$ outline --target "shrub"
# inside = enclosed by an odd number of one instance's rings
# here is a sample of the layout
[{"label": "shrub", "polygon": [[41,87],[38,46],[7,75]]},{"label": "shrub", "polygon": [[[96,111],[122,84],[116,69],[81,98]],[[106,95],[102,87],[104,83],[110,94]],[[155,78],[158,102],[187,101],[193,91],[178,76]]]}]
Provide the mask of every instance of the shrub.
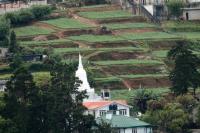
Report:
[{"label": "shrub", "polygon": [[10,25],[9,21],[8,21],[4,18],[0,18],[0,46],[7,46],[9,42],[10,29]]},{"label": "shrub", "polygon": [[33,13],[28,9],[22,9],[22,11],[21,9],[17,15],[18,15],[18,21],[17,25],[26,24],[30,22],[34,19]]},{"label": "shrub", "polygon": [[32,6],[31,9],[30,9],[35,19],[40,19],[46,15],[50,14],[52,10],[53,9],[49,6],[45,6],[39,5],[41,6]]}]

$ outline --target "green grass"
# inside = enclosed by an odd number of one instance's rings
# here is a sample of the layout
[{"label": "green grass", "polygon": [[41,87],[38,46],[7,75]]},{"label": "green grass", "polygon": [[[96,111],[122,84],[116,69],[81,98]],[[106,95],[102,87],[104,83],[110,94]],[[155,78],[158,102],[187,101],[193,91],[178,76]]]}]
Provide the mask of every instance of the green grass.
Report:
[{"label": "green grass", "polygon": [[173,39],[180,38],[178,35],[166,33],[167,32],[146,32],[142,33],[129,33],[119,35],[122,36],[122,37],[130,40],[153,40],[157,39],[155,40],[159,39],[157,40],[168,39]]},{"label": "green grass", "polygon": [[[129,101],[131,98],[131,97],[135,95],[137,90],[135,89],[134,89],[130,91],[127,89],[121,89],[119,90],[112,90],[111,93],[111,99],[114,100],[120,99]],[[166,93],[170,92],[170,89],[166,88],[147,88],[148,91],[152,91],[152,92],[157,94],[158,95],[166,94]]]},{"label": "green grass", "polygon": [[122,81],[122,79],[130,79],[145,78],[154,78],[165,77],[168,75],[166,74],[131,74],[129,75],[120,75],[105,77],[99,78],[95,78],[94,77],[95,81],[104,82],[119,81]]},{"label": "green grass", "polygon": [[53,32],[54,32],[54,30],[40,27],[34,26],[23,26],[25,27],[14,28],[14,30],[17,36],[25,36],[38,35],[49,34]]},{"label": "green grass", "polygon": [[41,21],[48,24],[50,24],[59,28],[72,29],[79,29],[92,27],[92,26],[82,23],[74,19],[66,18],[57,18],[59,19],[54,19],[45,21]]},{"label": "green grass", "polygon": [[184,38],[189,39],[200,39],[200,32],[176,32],[176,34]]},{"label": "green grass", "polygon": [[132,59],[128,60],[117,60],[113,61],[115,60],[105,61],[98,61],[92,62],[98,65],[143,65],[141,64],[146,65],[151,65],[158,64],[162,64],[162,62],[161,61],[153,60],[143,60],[135,59]]},{"label": "green grass", "polygon": [[12,74],[0,74],[0,78],[1,80],[4,79],[9,79],[10,78]]},{"label": "green grass", "polygon": [[82,41],[94,43],[95,42],[113,42],[126,40],[122,38],[117,36],[109,35],[81,35],[79,36],[73,36],[69,37],[69,39],[77,41]]},{"label": "green grass", "polygon": [[72,43],[70,40],[66,39],[56,39],[58,40],[54,40],[42,41],[22,41],[21,40],[20,45],[33,46],[48,45],[54,45],[64,43]]},{"label": "green grass", "polygon": [[93,12],[80,12],[79,15],[86,18],[93,19],[102,19],[117,18],[125,18],[134,16],[130,13],[126,11],[118,10],[114,10],[116,11],[109,11]]},{"label": "green grass", "polygon": [[152,55],[159,58],[166,58],[167,56],[168,50],[161,50],[157,51],[154,51],[153,50]]},{"label": "green grass", "polygon": [[119,24],[121,23],[117,24],[119,23],[115,24],[117,23],[113,23],[111,24],[106,24],[105,26],[109,28],[110,29],[114,29],[112,30],[119,29],[129,29],[144,28],[157,28],[159,27],[155,25],[150,23],[123,23]]},{"label": "green grass", "polygon": [[110,6],[107,4],[102,4],[98,5],[92,5],[80,7],[83,8],[96,8],[101,7]]},{"label": "green grass", "polygon": [[192,32],[196,31],[200,31],[200,23],[196,22],[188,21],[167,21],[163,23],[162,26],[164,29],[172,31],[184,32],[189,31],[194,31]]},{"label": "green grass", "polygon": [[96,51],[110,52],[115,51],[122,51],[120,52],[127,51],[125,52],[132,51],[143,51],[147,49],[132,47],[117,47],[115,48],[55,48],[54,51],[56,54],[69,53],[76,53],[80,52],[93,51],[93,52]]}]

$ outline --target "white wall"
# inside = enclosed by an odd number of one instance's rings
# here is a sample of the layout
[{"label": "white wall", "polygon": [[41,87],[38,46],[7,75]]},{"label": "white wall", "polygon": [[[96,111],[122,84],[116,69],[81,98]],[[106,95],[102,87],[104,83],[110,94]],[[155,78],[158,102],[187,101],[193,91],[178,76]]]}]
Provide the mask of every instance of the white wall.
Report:
[{"label": "white wall", "polygon": [[144,6],[146,10],[150,13],[151,13],[152,16],[154,11],[153,10],[153,5],[146,5]]},{"label": "white wall", "polygon": [[188,11],[189,20],[200,20],[200,9],[198,10],[187,10],[189,11],[185,10],[183,12],[183,16],[186,20],[186,14]]},{"label": "white wall", "polygon": [[[137,129],[137,133],[153,133],[152,130],[152,128],[140,127],[138,128]],[[134,133],[132,132],[133,128],[128,128],[126,129],[119,129],[120,132],[118,133]]]}]

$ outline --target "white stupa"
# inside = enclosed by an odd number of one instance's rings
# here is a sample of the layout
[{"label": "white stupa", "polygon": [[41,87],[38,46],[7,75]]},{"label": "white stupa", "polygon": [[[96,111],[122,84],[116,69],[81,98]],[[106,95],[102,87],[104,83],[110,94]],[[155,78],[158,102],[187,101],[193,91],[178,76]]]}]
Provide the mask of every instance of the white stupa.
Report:
[{"label": "white stupa", "polygon": [[87,100],[86,98],[85,101],[90,101],[99,100],[102,98],[96,94],[94,90],[95,89],[90,87],[87,77],[87,74],[84,68],[83,67],[81,55],[79,53],[79,61],[78,70],[76,72],[76,77],[79,78],[80,82],[81,80],[82,82],[78,88],[79,91],[86,91],[88,96]]}]

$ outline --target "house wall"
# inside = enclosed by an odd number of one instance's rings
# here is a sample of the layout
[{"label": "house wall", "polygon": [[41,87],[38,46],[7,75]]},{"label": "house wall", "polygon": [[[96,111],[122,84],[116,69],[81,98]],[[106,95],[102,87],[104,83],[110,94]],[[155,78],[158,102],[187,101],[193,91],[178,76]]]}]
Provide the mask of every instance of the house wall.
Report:
[{"label": "house wall", "polygon": [[8,52],[8,49],[6,48],[0,48],[0,58],[5,57],[7,52]]},{"label": "house wall", "polygon": [[187,20],[200,20],[200,9],[198,10],[184,10],[183,12],[183,16],[186,20],[186,15],[188,12],[188,15],[189,19]]},{"label": "house wall", "polygon": [[[137,133],[153,133],[152,130],[152,128],[140,127],[141,128],[136,128],[137,129]],[[133,133],[133,129],[135,128],[128,128],[126,129],[119,129],[119,133]]]}]

